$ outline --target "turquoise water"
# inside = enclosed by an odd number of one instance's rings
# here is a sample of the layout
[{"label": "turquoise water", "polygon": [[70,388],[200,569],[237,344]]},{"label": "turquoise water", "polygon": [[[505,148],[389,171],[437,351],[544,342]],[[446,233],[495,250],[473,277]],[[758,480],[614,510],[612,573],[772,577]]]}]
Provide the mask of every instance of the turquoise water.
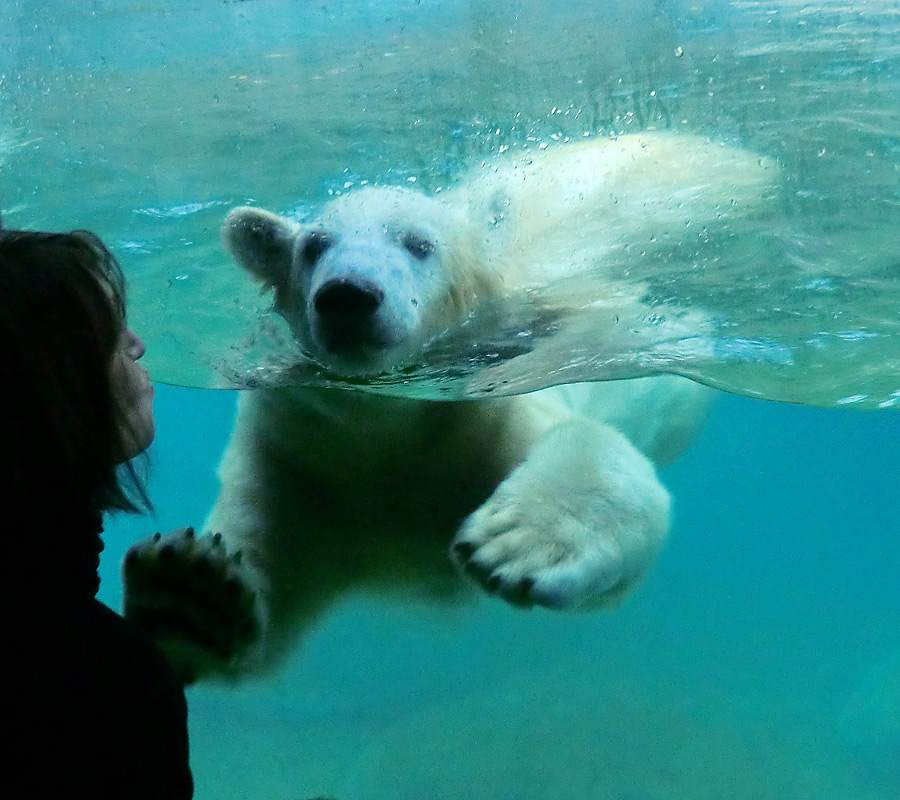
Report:
[{"label": "turquoise water", "polygon": [[[193,760],[199,798],[291,800],[321,795],[350,800],[417,800],[424,798],[603,800],[894,800],[900,791],[900,699],[897,482],[900,423],[892,413],[812,409],[723,396],[717,400],[709,423],[689,453],[662,475],[675,497],[676,521],[667,547],[648,580],[619,611],[586,615],[515,611],[488,599],[457,609],[381,603],[371,598],[350,598],[335,610],[284,670],[271,680],[239,688],[189,690]],[[107,528],[101,597],[116,606],[118,560],[137,536],[201,520],[215,493],[211,472],[229,431],[234,395],[160,386],[157,401],[159,429],[151,488],[157,507],[156,520],[121,518]]]},{"label": "turquoise water", "polygon": [[[162,384],[221,385],[218,362],[258,357],[245,343],[268,305],[227,261],[217,234],[229,206],[250,202],[299,218],[331,195],[370,180],[441,188],[471,160],[575,137],[661,129],[707,136],[775,158],[783,172],[778,213],[753,244],[695,252],[687,242],[653,263],[663,308],[710,307],[764,353],[794,347],[794,362],[713,359],[686,365],[703,376],[754,394],[823,403],[882,404],[897,387],[897,228],[900,197],[900,17],[894,3],[574,2],[367,2],[41,2],[7,0],[0,5],[0,194],[4,224],[51,228],[91,227],[113,246],[130,276],[133,324],[149,343],[147,360],[159,385],[151,488],[156,519],[117,518],[107,527],[101,598],[118,607],[118,564],[128,544],[144,534],[202,521],[216,494],[215,465],[229,433],[236,394]],[[898,425],[895,414],[788,406],[722,395],[693,449],[662,475],[675,500],[676,522],[667,548],[647,582],[620,610],[579,616],[513,610],[487,599],[454,610],[350,597],[328,617],[286,668],[271,680],[237,688],[190,689],[191,737],[198,798],[293,800],[319,795],[348,800],[427,798],[596,800],[892,800],[900,794],[900,541],[897,509]]]}]

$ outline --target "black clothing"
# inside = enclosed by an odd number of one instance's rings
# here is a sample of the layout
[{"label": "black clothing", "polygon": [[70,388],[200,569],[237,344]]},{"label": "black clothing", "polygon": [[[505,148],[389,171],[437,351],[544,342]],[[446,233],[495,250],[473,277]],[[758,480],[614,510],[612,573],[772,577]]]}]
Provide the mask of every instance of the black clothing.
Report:
[{"label": "black clothing", "polygon": [[[50,558],[45,572],[38,566],[30,576],[24,567],[16,595],[0,590],[8,622],[5,653],[0,661],[0,729],[7,744],[0,748],[0,796],[30,798],[86,796],[95,800],[180,800],[192,797],[193,785],[188,760],[187,711],[184,690],[162,653],[146,635],[94,598],[98,584],[96,572],[99,532],[81,537],[77,552],[68,552],[63,559]],[[66,551],[79,539],[67,539]],[[11,793],[7,787],[21,787]]]}]

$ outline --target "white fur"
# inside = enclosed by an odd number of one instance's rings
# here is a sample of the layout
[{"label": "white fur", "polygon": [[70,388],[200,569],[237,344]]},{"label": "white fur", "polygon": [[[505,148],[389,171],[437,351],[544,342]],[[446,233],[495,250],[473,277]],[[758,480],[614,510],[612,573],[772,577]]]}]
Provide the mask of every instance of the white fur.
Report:
[{"label": "white fur", "polygon": [[[257,637],[225,658],[196,650],[191,674],[242,675],[276,665],[305,629],[338,595],[356,589],[451,598],[463,587],[453,562],[483,588],[517,605],[570,609],[591,608],[619,599],[647,573],[670,528],[670,500],[653,467],[676,456],[689,441],[702,416],[708,393],[688,380],[666,377],[602,384],[562,386],[519,397],[447,403],[419,401],[330,389],[284,388],[243,393],[233,435],[221,466],[221,492],[204,529],[221,534],[228,552],[243,552],[243,578],[256,594]],[[362,374],[395,367],[438,327],[458,322],[478,300],[578,269],[624,241],[667,235],[693,221],[729,214],[736,196],[745,201],[767,185],[762,163],[750,155],[689,137],[645,135],[555,149],[487,167],[445,194],[430,198],[407,190],[369,188],[332,201],[308,228],[256,209],[235,209],[226,225],[226,241],[239,263],[275,292],[276,309],[285,317],[304,351],[333,369]],[[330,350],[316,292],[327,282],[322,274],[384,289],[385,299],[372,318],[386,345]],[[312,259],[309,229],[329,244]],[[407,247],[411,233],[433,246],[431,251]]]}]

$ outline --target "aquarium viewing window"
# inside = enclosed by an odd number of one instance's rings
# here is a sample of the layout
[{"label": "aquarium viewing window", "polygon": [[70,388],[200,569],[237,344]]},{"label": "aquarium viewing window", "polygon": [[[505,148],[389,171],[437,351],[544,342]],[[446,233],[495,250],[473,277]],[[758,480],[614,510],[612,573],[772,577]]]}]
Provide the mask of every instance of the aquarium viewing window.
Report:
[{"label": "aquarium viewing window", "polygon": [[[900,2],[887,0],[0,0],[0,211],[6,228],[95,231],[127,274],[129,326],[147,343],[143,364],[157,385],[152,517],[107,516],[100,601],[122,608],[121,562],[138,539],[151,566],[171,539],[152,535],[196,524],[196,536],[178,533],[179,557],[210,540],[230,579],[253,560],[221,533],[204,537],[203,521],[228,479],[266,474],[258,459],[242,472],[222,452],[256,422],[253,403],[301,396],[315,412],[255,428],[330,467],[331,484],[298,456],[284,489],[285,529],[305,545],[311,516],[324,530],[361,496],[356,551],[339,545],[265,555],[295,596],[310,600],[292,651],[272,674],[189,687],[191,763],[200,800],[896,800],[900,783],[900,653],[898,649],[897,418],[719,398],[701,432],[701,407],[714,395],[685,380],[619,380],[673,374],[741,396],[833,409],[893,409],[900,398]],[[512,396],[556,385],[601,382],[558,390],[573,399],[608,391],[602,435],[649,455],[659,509],[673,496],[672,529],[661,558],[632,599],[594,614],[521,607],[533,583],[500,601],[489,569],[477,576],[485,591],[469,605],[442,602],[465,592],[466,548],[457,541],[389,540],[403,525],[419,534],[419,516],[471,500],[470,475],[522,473],[496,442],[520,443],[511,423],[443,429],[444,420],[476,404],[430,404],[413,467],[401,462],[394,421],[424,408],[355,392],[444,401]],[[384,335],[366,358],[323,344],[309,311],[360,309],[384,299],[361,265],[354,285],[335,280],[306,302],[304,265],[328,253],[344,236],[363,254],[371,241],[387,242],[398,259],[392,324],[415,335]],[[570,522],[574,480],[527,484],[510,506],[553,500],[543,518]],[[559,463],[614,465],[609,483],[631,502],[636,484],[609,455],[552,462],[541,449],[543,476],[567,476]],[[365,473],[356,444],[388,441],[393,449]],[[258,533],[258,494],[245,514],[221,513]],[[434,438],[447,443],[458,481],[429,450]],[[402,523],[371,513],[371,499],[402,510]],[[547,395],[484,407],[540,408]],[[386,551],[386,575],[359,563]],[[673,420],[670,450],[649,447]],[[280,387],[326,387],[347,392],[254,391]],[[696,443],[680,462],[666,463],[696,433]],[[346,419],[362,422],[355,441],[344,435]],[[234,597],[235,580],[205,583]],[[467,462],[453,448],[459,438],[473,446]],[[677,384],[674,403],[651,387]],[[253,608],[252,587],[231,607]],[[215,626],[189,618],[201,639]],[[561,437],[563,456],[583,452]],[[39,576],[40,562],[12,567]],[[296,487],[310,491],[299,514]],[[551,545],[549,572],[562,560]]]}]

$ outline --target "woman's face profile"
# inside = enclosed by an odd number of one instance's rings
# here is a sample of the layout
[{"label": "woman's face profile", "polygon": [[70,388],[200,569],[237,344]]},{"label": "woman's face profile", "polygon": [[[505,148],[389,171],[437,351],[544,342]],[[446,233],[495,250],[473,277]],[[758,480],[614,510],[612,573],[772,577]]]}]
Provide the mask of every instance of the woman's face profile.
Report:
[{"label": "woman's face profile", "polygon": [[124,446],[123,461],[133,458],[148,448],[155,436],[155,426],[153,412],[154,389],[146,370],[137,363],[145,351],[144,343],[127,325],[122,330],[111,364],[111,384],[122,416],[120,433]]}]

